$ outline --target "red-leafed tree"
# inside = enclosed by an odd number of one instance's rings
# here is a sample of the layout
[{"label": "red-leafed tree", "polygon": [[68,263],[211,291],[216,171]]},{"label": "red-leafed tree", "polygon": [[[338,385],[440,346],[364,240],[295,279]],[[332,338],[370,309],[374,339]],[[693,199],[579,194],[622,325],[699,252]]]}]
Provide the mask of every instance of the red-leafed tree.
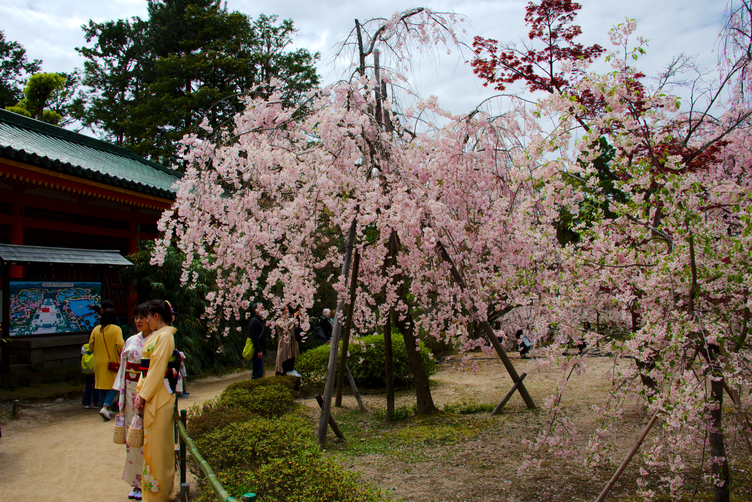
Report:
[{"label": "red-leafed tree", "polygon": [[528,36],[531,42],[519,48],[512,44],[500,46],[498,40],[475,37],[473,46],[476,57],[471,63],[475,73],[485,81],[484,86],[493,85],[496,90],[503,91],[511,84],[521,80],[531,92],[542,91],[550,93],[571,91],[570,79],[574,73],[561,67],[562,63],[582,61],[591,62],[605,51],[601,46],[596,44],[588,47],[574,41],[581,33],[581,27],[572,24],[581,5],[569,0],[543,0],[538,4],[531,2],[527,4],[525,22],[531,27]]}]

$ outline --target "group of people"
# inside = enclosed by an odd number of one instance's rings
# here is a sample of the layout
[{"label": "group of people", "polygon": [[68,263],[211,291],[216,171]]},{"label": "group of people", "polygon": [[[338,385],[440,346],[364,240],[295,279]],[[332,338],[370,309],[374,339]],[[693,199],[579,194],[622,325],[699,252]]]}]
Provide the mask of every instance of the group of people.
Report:
[{"label": "group of people", "polygon": [[[288,305],[283,308],[280,318],[276,321],[275,326],[277,337],[277,349],[275,369],[275,376],[286,375],[301,376],[294,368],[295,361],[300,355],[298,343],[302,340],[303,332],[300,326],[300,317],[305,314],[302,309],[293,307]],[[264,376],[264,356],[266,352],[265,320],[268,315],[268,311],[264,307],[262,302],[252,304],[252,315],[249,325],[248,335],[254,347],[252,362],[252,379],[257,379]],[[315,331],[315,336],[327,342],[331,340],[333,321],[330,309],[324,309],[318,326]]]},{"label": "group of people", "polygon": [[[138,333],[123,341],[122,330],[115,323],[115,310],[103,304],[101,311],[101,323],[91,332],[88,348],[94,355],[94,386],[102,400],[100,414],[104,420],[112,420],[115,397],[119,395],[118,406],[127,428],[136,414],[142,418],[144,437],[143,448],[134,448],[127,445],[123,479],[131,488],[129,499],[152,501],[169,501],[176,497],[174,482],[175,474],[173,416],[179,379],[182,386],[181,395],[185,395],[184,379],[181,375],[183,355],[175,349],[174,336],[177,330],[172,325],[175,314],[169,302],[162,300],[154,300],[138,305],[134,312],[134,322]],[[85,391],[84,405],[88,407],[87,397],[94,393]]]}]

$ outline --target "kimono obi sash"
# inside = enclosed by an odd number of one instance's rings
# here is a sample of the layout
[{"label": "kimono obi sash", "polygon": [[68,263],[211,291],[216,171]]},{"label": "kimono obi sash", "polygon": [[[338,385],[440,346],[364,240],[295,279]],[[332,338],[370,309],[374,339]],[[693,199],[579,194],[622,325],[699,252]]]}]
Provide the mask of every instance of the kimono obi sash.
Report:
[{"label": "kimono obi sash", "polygon": [[126,363],[125,379],[129,381],[136,382],[139,380],[140,373],[141,369],[141,365],[139,363],[135,363],[128,361]]},{"label": "kimono obi sash", "polygon": [[[167,379],[173,393],[175,392],[177,384],[178,375],[178,371],[180,364],[180,356],[178,351],[174,350],[168,361],[167,369],[164,378]],[[147,376],[149,367],[150,359],[142,359],[139,368],[144,378]]]}]

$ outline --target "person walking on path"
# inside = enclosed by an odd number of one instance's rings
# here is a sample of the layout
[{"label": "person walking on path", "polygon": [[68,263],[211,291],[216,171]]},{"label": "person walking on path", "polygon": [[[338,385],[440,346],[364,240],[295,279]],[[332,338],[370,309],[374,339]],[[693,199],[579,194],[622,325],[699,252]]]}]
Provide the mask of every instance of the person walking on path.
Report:
[{"label": "person walking on path", "polygon": [[266,318],[266,312],[261,302],[256,302],[252,307],[253,316],[250,321],[249,326],[249,337],[253,343],[254,351],[252,359],[252,379],[258,379],[263,377],[265,372],[264,367],[263,358],[266,352],[266,342],[264,316]]},{"label": "person walking on path", "polygon": [[[134,323],[138,333],[134,336],[129,337],[126,341],[121,355],[120,368],[112,388],[119,392],[119,407],[124,416],[127,430],[135,413],[134,402],[137,394],[136,389],[140,375],[140,368],[144,344],[148,342],[152,331],[147,322],[148,308],[148,303],[142,303],[135,308],[134,315]],[[122,478],[132,489],[128,496],[131,499],[142,500],[142,474],[144,465],[143,456],[143,448],[134,448],[126,445],[126,457]]]},{"label": "person walking on path", "polygon": [[175,460],[173,430],[173,412],[175,404],[175,394],[166,376],[169,360],[172,356],[175,347],[174,336],[177,330],[170,325],[175,315],[169,303],[163,300],[152,300],[148,305],[147,323],[153,332],[144,346],[141,365],[144,369],[137,385],[134,408],[143,415],[144,433],[142,487],[143,500],[147,502],[161,502],[173,500],[177,494],[175,487]]},{"label": "person walking on path", "polygon": [[276,375],[282,375],[287,373],[294,374],[294,363],[299,354],[298,344],[295,335],[295,329],[299,324],[299,311],[292,315],[290,313],[292,309],[288,306],[283,309],[281,320],[277,320],[276,327],[278,341],[276,362],[275,369]]},{"label": "person walking on path", "polygon": [[117,369],[113,369],[113,365],[119,364],[120,356],[124,343],[121,329],[115,324],[116,316],[115,310],[107,308],[102,311],[101,324],[95,327],[90,336],[88,348],[94,352],[95,370],[95,388],[99,390],[99,395],[103,405],[99,413],[105,421],[109,420],[113,417],[110,407],[117,393],[112,387],[114,383]]}]

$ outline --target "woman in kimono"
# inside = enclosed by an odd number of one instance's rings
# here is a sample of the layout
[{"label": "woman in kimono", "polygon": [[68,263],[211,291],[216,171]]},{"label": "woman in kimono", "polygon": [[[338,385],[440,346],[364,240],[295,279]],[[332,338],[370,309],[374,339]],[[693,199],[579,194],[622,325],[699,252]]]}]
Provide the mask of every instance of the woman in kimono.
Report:
[{"label": "woman in kimono", "polygon": [[114,383],[117,371],[110,371],[109,362],[119,363],[122,349],[124,345],[121,328],[115,324],[117,315],[113,309],[105,308],[102,312],[100,325],[96,326],[91,333],[89,341],[89,350],[94,351],[95,377],[95,388],[99,390],[99,395],[103,405],[99,413],[105,421],[110,420],[113,415],[109,408],[117,394],[112,388]]},{"label": "woman in kimono", "polygon": [[175,468],[173,425],[173,416],[175,401],[174,389],[166,377],[169,361],[173,355],[175,329],[171,325],[174,315],[169,303],[162,300],[152,300],[148,305],[147,323],[153,332],[144,345],[141,365],[144,370],[136,388],[137,395],[133,406],[143,415],[144,434],[142,488],[143,500],[147,502],[172,501],[177,495],[174,482]]},{"label": "woman in kimono", "polygon": [[[135,412],[134,405],[136,394],[136,389],[140,375],[140,369],[144,343],[150,338],[151,330],[147,322],[148,303],[141,303],[134,311],[134,321],[138,334],[130,337],[126,340],[121,356],[120,368],[112,388],[119,392],[119,408],[124,415],[126,428],[128,428]],[[126,445],[126,454],[125,465],[122,478],[132,488],[128,499],[142,500],[141,484],[144,463],[143,458],[143,448],[134,448]]]},{"label": "woman in kimono", "polygon": [[281,320],[276,321],[277,340],[278,338],[277,353],[275,371],[277,376],[285,374],[294,370],[294,364],[295,360],[299,355],[299,349],[295,334],[296,329],[299,325],[298,317],[300,313],[296,312],[294,315],[290,315],[292,309],[288,306],[283,309]]}]

